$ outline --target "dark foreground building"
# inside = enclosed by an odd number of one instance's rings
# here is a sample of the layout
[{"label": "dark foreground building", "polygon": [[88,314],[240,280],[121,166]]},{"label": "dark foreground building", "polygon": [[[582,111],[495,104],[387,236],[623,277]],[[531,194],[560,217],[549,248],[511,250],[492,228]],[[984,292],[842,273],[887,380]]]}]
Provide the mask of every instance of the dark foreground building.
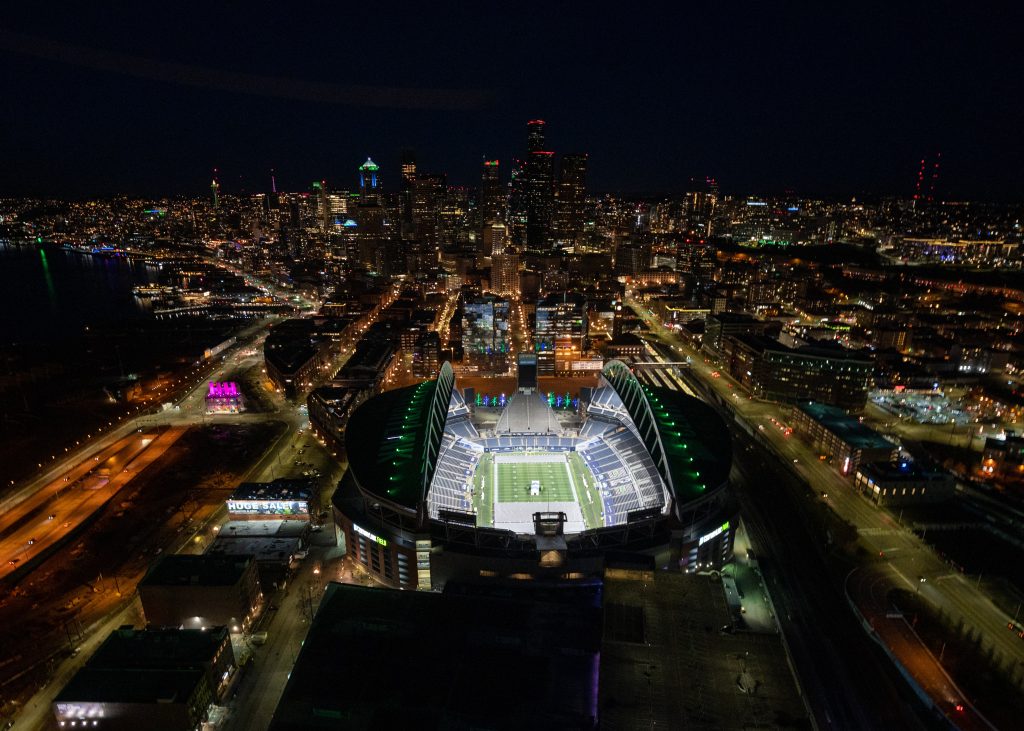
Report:
[{"label": "dark foreground building", "polygon": [[471,728],[502,729],[596,729],[598,668],[601,637],[600,581],[571,584],[526,583],[449,584],[444,593],[406,592],[330,583],[271,723],[272,731],[331,729]]}]

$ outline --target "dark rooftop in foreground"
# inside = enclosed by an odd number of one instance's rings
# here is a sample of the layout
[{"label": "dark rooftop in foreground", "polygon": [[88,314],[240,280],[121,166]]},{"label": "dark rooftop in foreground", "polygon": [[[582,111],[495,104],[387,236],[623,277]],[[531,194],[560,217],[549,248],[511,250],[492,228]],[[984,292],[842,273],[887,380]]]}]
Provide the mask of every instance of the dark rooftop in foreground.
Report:
[{"label": "dark rooftop in foreground", "polygon": [[796,407],[851,446],[860,449],[895,449],[895,445],[887,440],[877,432],[861,423],[857,418],[851,416],[839,407],[813,402],[800,404]]},{"label": "dark rooftop in foreground", "polygon": [[238,582],[252,561],[252,557],[222,557],[203,555],[170,554],[164,556],[152,565],[140,583],[140,586],[229,586]]},{"label": "dark rooftop in foreground", "polygon": [[509,583],[457,584],[449,581],[444,594],[396,591],[330,583],[274,716],[271,730],[392,728],[595,729],[601,616],[600,583],[553,584]]},{"label": "dark rooftop in foreground", "polygon": [[[600,727],[625,731],[648,731],[652,729],[714,729],[718,731],[746,731],[750,729],[812,729],[791,673],[779,635],[748,632],[720,632],[721,627],[730,626],[733,620],[721,583],[712,577],[646,569],[618,564],[606,570],[604,588],[604,629],[600,668]],[[738,687],[742,681],[748,692]]]},{"label": "dark rooftop in foreground", "polygon": [[205,677],[204,672],[198,669],[179,670],[145,669],[110,669],[86,667],[80,669],[54,700],[54,703],[91,702],[96,703],[185,703]]},{"label": "dark rooftop in foreground", "polygon": [[86,663],[91,668],[121,669],[132,668],[178,667],[211,661],[228,636],[227,628],[222,626],[205,629],[153,629],[139,630],[131,628],[124,628],[113,631]]}]

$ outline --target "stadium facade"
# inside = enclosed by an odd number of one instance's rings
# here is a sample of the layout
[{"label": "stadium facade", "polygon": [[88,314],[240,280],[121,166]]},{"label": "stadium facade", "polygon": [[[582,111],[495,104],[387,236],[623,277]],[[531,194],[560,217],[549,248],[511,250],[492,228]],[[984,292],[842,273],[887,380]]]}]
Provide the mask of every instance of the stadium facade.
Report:
[{"label": "stadium facade", "polygon": [[710,406],[684,393],[643,385],[623,362],[611,361],[603,368],[596,389],[583,389],[577,412],[555,412],[545,397],[529,387],[520,388],[501,409],[473,409],[456,388],[454,370],[445,363],[436,379],[381,394],[363,403],[351,416],[346,431],[349,466],[333,498],[335,518],[349,556],[382,583],[399,588],[437,589],[450,579],[478,576],[583,578],[602,572],[606,554],[646,554],[664,568],[688,571],[718,568],[731,557],[739,510],[728,486],[732,446],[725,424]]}]

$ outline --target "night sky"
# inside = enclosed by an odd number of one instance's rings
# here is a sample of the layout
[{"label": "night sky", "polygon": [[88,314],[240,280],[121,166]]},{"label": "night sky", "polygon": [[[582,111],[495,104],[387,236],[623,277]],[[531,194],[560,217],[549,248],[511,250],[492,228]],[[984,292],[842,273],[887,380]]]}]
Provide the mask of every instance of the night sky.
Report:
[{"label": "night sky", "polygon": [[212,167],[220,168],[223,192],[268,190],[270,168],[276,168],[279,189],[307,189],[314,178],[338,188],[354,186],[356,168],[369,155],[384,167],[386,185],[394,185],[400,148],[415,147],[421,170],[447,173],[450,184],[477,184],[480,159],[523,154],[527,119],[547,119],[550,149],[590,153],[590,190],[642,193],[684,191],[691,177],[714,176],[724,192],[738,194],[794,191],[799,195],[910,194],[921,155],[942,151],[941,198],[1021,199],[1024,176],[1024,47],[1021,11],[972,3],[843,4],[754,4],[717,11],[712,3],[645,5],[562,3],[419,3],[376,10],[377,3],[166,3],[116,12],[77,2],[61,13],[43,2],[6,7],[0,23],[0,83],[6,108],[0,119],[0,194],[90,195],[207,193]]}]

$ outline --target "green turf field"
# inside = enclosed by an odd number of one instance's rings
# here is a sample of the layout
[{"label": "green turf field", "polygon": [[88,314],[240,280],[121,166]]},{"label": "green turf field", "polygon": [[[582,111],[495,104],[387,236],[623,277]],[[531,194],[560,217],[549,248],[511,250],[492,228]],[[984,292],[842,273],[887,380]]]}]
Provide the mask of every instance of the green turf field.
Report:
[{"label": "green turf field", "polygon": [[[496,466],[492,454],[483,454],[473,477],[473,503],[477,517],[477,526],[491,527],[494,514],[495,499],[500,502],[547,502],[576,501],[580,506],[585,524],[588,529],[603,527],[600,495],[596,488],[593,475],[581,457],[575,453],[568,453],[568,472],[565,462],[537,463],[503,463]],[[542,488],[540,496],[530,496],[529,491],[531,481],[540,480]],[[494,484],[496,475],[498,483],[497,496]]]},{"label": "green turf field", "polygon": [[[549,463],[502,463],[497,465],[498,475],[498,501],[503,502],[537,502],[576,501],[564,462],[551,462]],[[539,496],[529,494],[532,480],[540,480],[541,491]]]}]

